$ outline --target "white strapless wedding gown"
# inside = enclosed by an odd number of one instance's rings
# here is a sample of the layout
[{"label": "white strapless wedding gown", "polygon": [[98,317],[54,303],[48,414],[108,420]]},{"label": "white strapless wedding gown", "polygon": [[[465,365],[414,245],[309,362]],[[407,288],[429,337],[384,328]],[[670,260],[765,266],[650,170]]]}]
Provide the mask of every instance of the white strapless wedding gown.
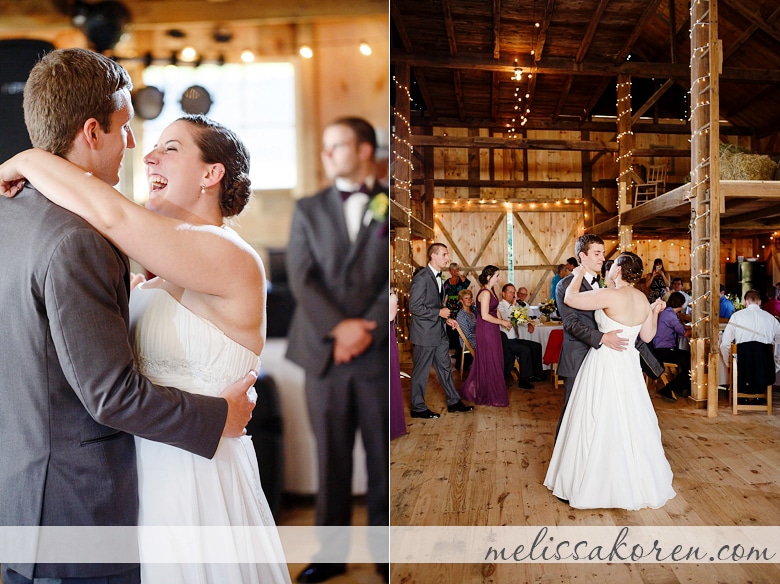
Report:
[{"label": "white strapless wedding gown", "polygon": [[[258,559],[258,563],[232,563],[142,564],[142,584],[244,584],[289,583],[290,579],[283,552],[270,509],[261,487],[256,455],[249,436],[238,438],[222,438],[213,459],[207,459],[162,443],[136,438],[140,509],[139,526],[269,526],[260,530],[260,544],[253,538],[250,556]],[[174,387],[194,393],[216,396],[227,386],[259,366],[258,355],[229,338],[212,323],[196,315],[179,303],[166,290],[137,286],[130,298],[131,339],[138,369],[154,383]],[[219,536],[219,547],[236,546],[236,557],[247,558],[247,552],[241,545],[246,539],[231,539],[229,534]],[[188,549],[214,548],[213,541],[195,538],[194,544],[188,539]],[[185,529],[186,538],[205,532]],[[145,553],[143,537],[141,543],[142,559]]]},{"label": "white strapless wedding gown", "polygon": [[615,351],[603,346],[599,350],[590,349],[577,375],[561,425],[544,483],[558,497],[566,499],[573,508],[619,508],[637,510],[646,507],[659,508],[675,495],[672,485],[672,471],[664,453],[659,426],[641,370],[638,352],[634,344],[641,326],[627,326],[612,320],[600,309],[594,314],[600,331],[622,329],[621,336],[629,338],[629,348],[624,351]]}]

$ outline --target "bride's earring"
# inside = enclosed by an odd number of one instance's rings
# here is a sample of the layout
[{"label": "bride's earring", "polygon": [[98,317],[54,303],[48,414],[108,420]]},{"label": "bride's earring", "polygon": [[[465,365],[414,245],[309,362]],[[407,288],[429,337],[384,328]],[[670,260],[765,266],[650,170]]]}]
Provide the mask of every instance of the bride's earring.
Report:
[{"label": "bride's earring", "polygon": [[206,194],[205,185],[202,184],[201,187],[201,196],[205,196]]}]

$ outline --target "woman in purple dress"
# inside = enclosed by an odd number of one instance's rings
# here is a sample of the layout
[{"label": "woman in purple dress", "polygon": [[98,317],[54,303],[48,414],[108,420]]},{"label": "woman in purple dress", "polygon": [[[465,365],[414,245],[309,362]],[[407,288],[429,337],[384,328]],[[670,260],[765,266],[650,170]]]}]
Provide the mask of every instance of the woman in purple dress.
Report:
[{"label": "woman in purple dress", "polygon": [[511,328],[511,323],[497,317],[497,311],[499,300],[493,289],[499,280],[500,273],[496,266],[488,265],[483,270],[478,279],[482,287],[477,295],[476,306],[476,334],[477,350],[468,377],[461,387],[460,392],[463,399],[482,405],[505,407],[509,403],[503,371],[503,353],[500,326]]},{"label": "woman in purple dress", "polygon": [[395,318],[397,313],[398,301],[397,295],[391,291],[390,296],[390,407],[390,438],[393,439],[399,436],[406,434],[406,426],[401,384],[400,377],[400,369],[399,356],[395,328]]}]

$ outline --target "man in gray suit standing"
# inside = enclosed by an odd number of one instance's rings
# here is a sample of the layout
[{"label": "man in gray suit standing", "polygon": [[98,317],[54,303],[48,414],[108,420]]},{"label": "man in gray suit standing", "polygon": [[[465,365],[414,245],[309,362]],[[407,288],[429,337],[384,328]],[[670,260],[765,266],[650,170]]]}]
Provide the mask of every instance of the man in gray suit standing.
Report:
[{"label": "man in gray suit standing", "polygon": [[[389,337],[386,325],[389,319],[388,189],[375,179],[376,136],[373,127],[362,118],[348,117],[332,121],[324,130],[321,156],[326,175],[336,184],[298,202],[293,218],[287,254],[289,284],[297,303],[289,334],[288,358],[305,369],[308,412],[317,443],[318,465],[318,487],[315,518],[317,526],[347,526],[351,525],[353,450],[356,430],[360,428],[368,474],[368,511],[370,527],[389,526],[389,421]],[[347,571],[344,562],[349,542],[326,540],[317,559],[297,576],[298,582],[321,582]],[[387,581],[388,566],[383,564],[376,566]]]},{"label": "man in gray suit standing", "polygon": [[[0,338],[4,340],[0,360],[0,526],[135,526],[138,518],[138,482],[133,434],[174,445],[205,457],[213,457],[221,435],[240,437],[254,407],[246,393],[256,376],[252,375],[229,387],[223,398],[207,397],[153,385],[136,371],[128,336],[129,260],[81,218],[49,202],[29,183],[13,201],[0,196]],[[133,113],[130,98],[131,81],[126,71],[110,59],[80,48],[49,52],[33,69],[24,90],[25,119],[33,145],[64,157],[109,184],[117,184],[120,164],[126,148],[136,145],[129,123]],[[2,584],[29,584],[40,579],[65,583],[111,582],[118,584],[136,584],[141,580],[138,563],[15,563],[11,560],[2,565]]]},{"label": "man in gray suit standing", "polygon": [[457,322],[450,318],[450,310],[444,306],[443,282],[440,273],[450,264],[450,257],[446,245],[434,242],[427,250],[428,265],[417,272],[412,279],[409,304],[411,314],[410,339],[413,345],[413,370],[411,380],[411,417],[417,418],[434,419],[439,418],[439,414],[430,410],[426,405],[425,396],[430,368],[433,364],[440,381],[445,391],[448,412],[467,412],[473,410],[473,406],[467,406],[460,399],[452,380],[448,338],[446,334],[445,326],[458,327]]}]

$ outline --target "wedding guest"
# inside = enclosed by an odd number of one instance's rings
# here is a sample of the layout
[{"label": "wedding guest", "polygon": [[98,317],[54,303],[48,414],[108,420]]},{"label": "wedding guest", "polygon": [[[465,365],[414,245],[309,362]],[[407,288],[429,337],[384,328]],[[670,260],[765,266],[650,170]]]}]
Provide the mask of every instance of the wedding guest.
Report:
[{"label": "wedding guest", "polygon": [[[465,277],[460,272],[460,266],[453,261],[449,266],[450,277],[443,282],[443,288],[445,296],[445,306],[450,309],[450,318],[457,319],[457,314],[461,307],[459,296],[459,292],[470,287],[471,281]],[[451,327],[446,328],[449,344],[449,349],[455,351],[455,364],[456,368],[460,366],[460,338],[457,330]]]},{"label": "wedding guest", "polygon": [[411,315],[410,340],[413,345],[413,370],[411,380],[411,418],[438,419],[439,414],[429,410],[425,402],[425,395],[431,364],[435,369],[439,380],[445,392],[448,412],[470,412],[474,407],[463,404],[452,380],[451,369],[452,363],[449,353],[449,345],[444,326],[455,327],[459,325],[450,316],[450,309],[443,305],[443,284],[440,273],[450,262],[449,252],[444,244],[434,243],[427,248],[428,265],[415,273],[412,279],[409,304]]},{"label": "wedding guest", "polygon": [[[730,359],[730,346],[732,342],[738,344],[754,341],[759,343],[780,345],[780,323],[767,312],[760,309],[761,300],[760,295],[756,290],[749,290],[744,295],[745,309],[733,312],[723,333],[720,344],[720,353],[727,364]],[[780,360],[777,349],[775,355],[775,371],[780,371]]]},{"label": "wedding guest", "polygon": [[774,286],[769,286],[767,289],[767,294],[768,300],[762,304],[761,308],[776,318],[780,318],[780,300],[778,300],[778,289]]},{"label": "wedding guest", "polygon": [[685,299],[680,292],[671,292],[666,303],[666,307],[658,316],[657,329],[656,334],[652,342],[654,352],[661,362],[677,364],[679,371],[678,375],[658,392],[667,401],[676,401],[676,396],[687,397],[691,395],[690,382],[690,351],[679,349],[679,338],[691,337],[691,329],[684,326],[681,322],[679,316],[683,308]]},{"label": "wedding guest", "polygon": [[[521,287],[516,289],[516,302],[517,306],[523,307],[527,307],[529,306],[527,302],[528,295],[528,291],[526,287]],[[533,332],[531,329],[529,332]]]},{"label": "wedding guest", "polygon": [[[501,330],[505,378],[512,372],[516,358],[519,364],[520,370],[518,386],[523,389],[534,389],[533,382],[542,381],[543,368],[541,344],[532,340],[519,338],[519,327],[526,327],[529,333],[534,333],[534,325],[530,322],[513,326],[506,330]],[[515,304],[515,288],[513,284],[507,283],[502,288],[502,298],[498,306],[498,313],[502,319],[509,321],[512,309]]]},{"label": "wedding guest", "polygon": [[[356,430],[360,429],[368,475],[368,525],[379,528],[389,524],[388,342],[390,338],[385,327],[388,320],[388,188],[375,177],[377,143],[375,130],[368,121],[357,117],[343,117],[330,122],[323,130],[321,160],[326,175],[334,184],[313,195],[298,200],[293,218],[287,256],[291,290],[297,302],[290,331],[287,357],[305,369],[307,409],[317,442],[318,480],[315,521],[318,526],[350,526],[352,519],[352,498],[353,452]],[[345,572],[348,542],[322,539],[322,551],[297,577],[298,582],[321,582]],[[376,568],[387,580],[387,566],[383,563]],[[371,549],[376,556],[384,551]]]},{"label": "wedding guest", "polygon": [[669,278],[665,271],[662,258],[655,258],[652,271],[648,273],[645,279],[645,283],[648,289],[648,299],[651,304],[656,300],[663,297],[668,291],[670,283]]},{"label": "wedding guest", "polygon": [[553,277],[551,282],[550,293],[550,298],[555,298],[555,292],[558,282],[565,277],[569,273],[568,271],[567,264],[562,264],[557,265],[556,272]]},{"label": "wedding guest", "polygon": [[676,277],[671,280],[671,290],[662,298],[668,303],[668,299],[671,294],[675,292],[680,293],[684,299],[684,303],[680,312],[678,313],[681,317],[690,313],[690,304],[692,300],[691,296],[682,289],[683,283],[682,278]]},{"label": "wedding guest", "polygon": [[401,383],[400,379],[400,365],[399,354],[396,336],[395,324],[395,320],[398,310],[398,296],[394,291],[390,291],[390,298],[390,399],[390,436],[391,440],[407,433],[406,426]]},{"label": "wedding guest", "polygon": [[[476,316],[472,309],[474,299],[471,291],[467,289],[460,291],[459,298],[462,306],[456,318],[457,323],[471,345],[476,351],[476,339],[475,335],[476,329]],[[469,370],[473,359],[473,354],[465,354],[466,362],[464,362],[464,371]],[[459,335],[460,346],[463,347],[463,342]]]},{"label": "wedding guest", "polygon": [[733,303],[726,295],[724,285],[720,283],[719,294],[719,317],[721,322],[728,322],[729,318],[737,311]]},{"label": "wedding guest", "polygon": [[499,301],[494,289],[499,280],[500,272],[496,266],[488,265],[483,269],[478,279],[482,287],[477,295],[476,341],[479,348],[475,357],[468,377],[461,387],[460,392],[464,399],[477,404],[504,407],[509,403],[503,371],[502,344],[499,327],[511,328],[511,323],[498,317],[497,312]]}]

